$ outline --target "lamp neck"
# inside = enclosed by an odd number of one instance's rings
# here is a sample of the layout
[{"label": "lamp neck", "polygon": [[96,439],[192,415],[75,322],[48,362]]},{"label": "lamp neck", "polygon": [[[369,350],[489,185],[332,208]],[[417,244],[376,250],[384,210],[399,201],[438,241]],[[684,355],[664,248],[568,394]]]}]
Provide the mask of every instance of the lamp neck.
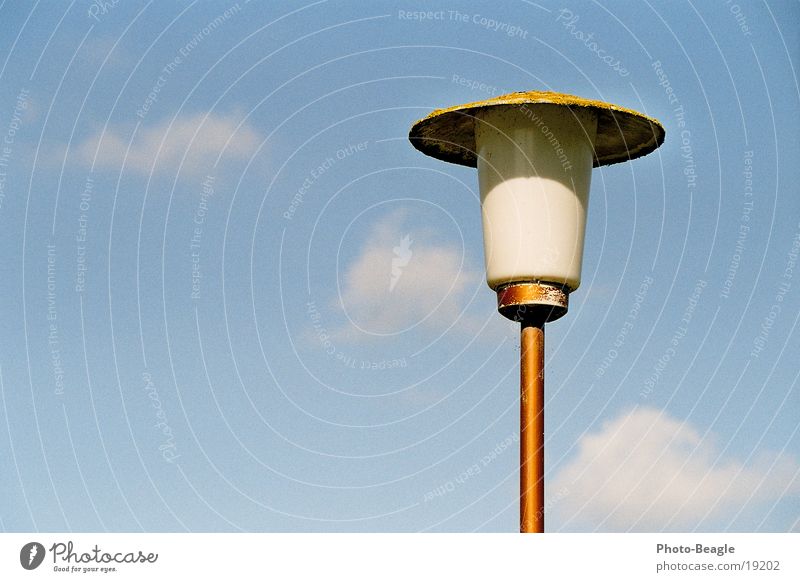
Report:
[{"label": "lamp neck", "polygon": [[503,316],[514,321],[549,322],[554,321],[566,314],[568,310],[569,290],[562,285],[544,282],[514,282],[499,286],[496,290],[497,294],[498,310]]}]

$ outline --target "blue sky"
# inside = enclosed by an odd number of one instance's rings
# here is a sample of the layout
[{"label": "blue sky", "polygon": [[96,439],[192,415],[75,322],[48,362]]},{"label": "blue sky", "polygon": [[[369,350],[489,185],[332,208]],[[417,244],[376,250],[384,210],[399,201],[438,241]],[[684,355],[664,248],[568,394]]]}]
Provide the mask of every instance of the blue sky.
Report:
[{"label": "blue sky", "polygon": [[593,171],[582,285],[571,297],[570,314],[547,328],[547,531],[796,531],[800,525],[800,460],[798,368],[800,297],[799,103],[797,3],[744,2],[535,2],[99,3],[78,1],[0,4],[0,294],[0,461],[0,529],[11,531],[513,531],[517,528],[518,330],[496,313],[494,293],[485,285],[476,171],[424,157],[406,140],[409,126],[433,109],[518,90],[553,90],[616,103],[658,117],[666,128],[666,143],[650,157]]}]

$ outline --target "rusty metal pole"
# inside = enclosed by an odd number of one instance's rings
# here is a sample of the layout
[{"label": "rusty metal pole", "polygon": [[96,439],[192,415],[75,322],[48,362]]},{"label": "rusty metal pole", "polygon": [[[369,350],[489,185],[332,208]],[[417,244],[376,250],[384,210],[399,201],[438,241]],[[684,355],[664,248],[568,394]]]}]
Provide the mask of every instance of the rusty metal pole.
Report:
[{"label": "rusty metal pole", "polygon": [[555,321],[567,313],[569,298],[568,291],[561,286],[542,282],[520,282],[502,286],[497,290],[498,309],[501,314],[521,324],[520,358],[520,533],[544,533],[544,327],[546,322]]},{"label": "rusty metal pole", "polygon": [[536,318],[526,318],[521,323],[520,372],[520,533],[544,533],[544,320]]}]

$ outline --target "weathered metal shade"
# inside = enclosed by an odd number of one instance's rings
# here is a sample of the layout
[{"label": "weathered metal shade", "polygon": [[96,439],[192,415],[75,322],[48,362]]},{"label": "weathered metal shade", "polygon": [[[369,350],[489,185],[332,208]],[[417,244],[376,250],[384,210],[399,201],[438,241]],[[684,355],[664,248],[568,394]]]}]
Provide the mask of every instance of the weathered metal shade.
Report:
[{"label": "weathered metal shade", "polygon": [[413,124],[409,134],[410,142],[421,152],[444,161],[476,168],[475,115],[478,111],[489,108],[520,108],[540,104],[560,105],[574,109],[584,108],[596,112],[598,121],[593,166],[597,167],[631,160],[650,153],[663,143],[665,134],[664,128],[657,120],[635,111],[609,103],[548,91],[528,91],[507,94],[480,101],[435,110],[427,116]]}]

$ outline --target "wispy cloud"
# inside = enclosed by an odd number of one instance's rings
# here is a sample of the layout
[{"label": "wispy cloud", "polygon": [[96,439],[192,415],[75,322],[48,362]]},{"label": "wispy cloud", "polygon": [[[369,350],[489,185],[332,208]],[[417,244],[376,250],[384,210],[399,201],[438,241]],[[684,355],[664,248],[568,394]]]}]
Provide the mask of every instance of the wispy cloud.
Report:
[{"label": "wispy cloud", "polygon": [[794,478],[800,468],[796,459],[788,455],[764,453],[746,464],[736,458],[720,457],[720,451],[711,438],[702,438],[700,429],[653,408],[637,408],[607,423],[596,433],[585,435],[580,441],[578,454],[556,476],[553,485],[557,490],[568,490],[569,494],[557,506],[559,517],[573,525],[579,523],[602,530],[645,531],[704,529],[704,522],[720,518],[731,518],[744,506],[768,505],[786,495],[800,494],[800,481]]},{"label": "wispy cloud", "polygon": [[403,213],[395,213],[376,223],[356,257],[343,274],[341,298],[335,301],[334,308],[344,311],[349,321],[336,332],[336,337],[374,339],[375,335],[397,334],[417,327],[443,329],[455,322],[463,324],[468,318],[463,312],[476,285],[481,284],[483,273],[469,268],[459,248],[433,242],[430,233],[409,227]]},{"label": "wispy cloud", "polygon": [[165,120],[157,125],[141,127],[134,138],[126,158],[126,153],[133,129],[109,129],[92,136],[78,146],[77,154],[82,162],[93,167],[120,169],[124,161],[126,170],[145,174],[164,171],[176,172],[179,166],[182,172],[208,172],[220,156],[223,160],[246,159],[254,153],[262,139],[254,129],[245,123],[239,127],[240,119],[235,115],[227,115],[198,113]]}]

